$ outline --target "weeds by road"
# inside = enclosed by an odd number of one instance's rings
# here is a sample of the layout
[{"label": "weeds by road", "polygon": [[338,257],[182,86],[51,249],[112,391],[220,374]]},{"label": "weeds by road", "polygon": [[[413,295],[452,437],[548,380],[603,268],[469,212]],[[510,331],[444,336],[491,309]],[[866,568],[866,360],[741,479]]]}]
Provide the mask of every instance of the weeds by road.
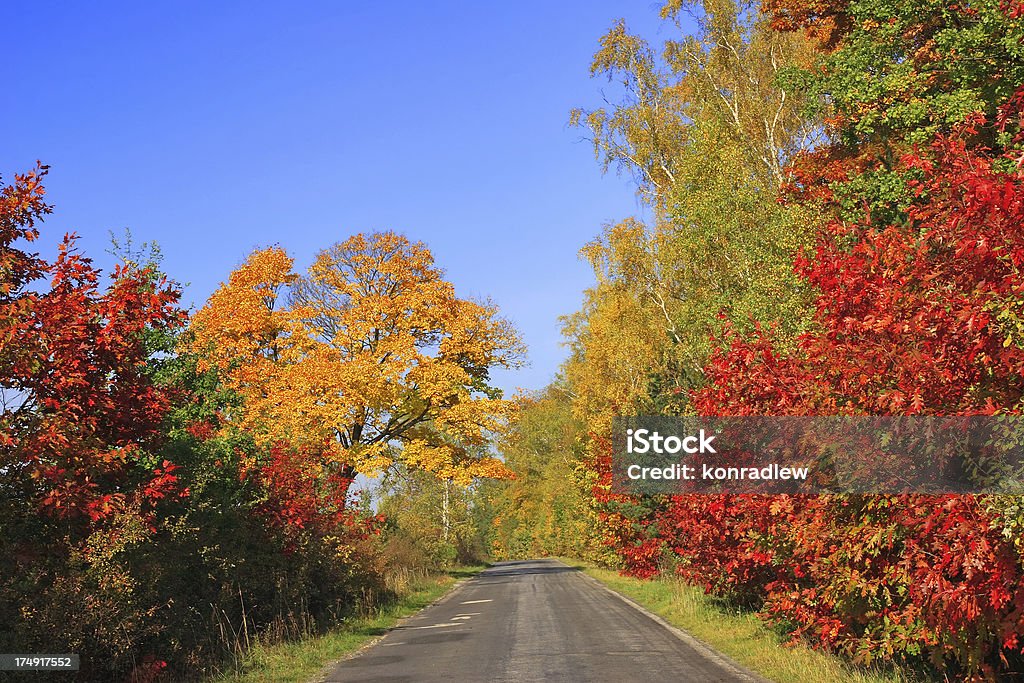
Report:
[{"label": "weeds by road", "polygon": [[471,577],[482,570],[483,566],[460,567],[443,572],[411,576],[405,583],[405,590],[399,592],[399,597],[364,615],[352,617],[325,634],[318,635],[310,633],[300,638],[271,644],[258,642],[249,648],[233,669],[211,679],[207,683],[303,683],[321,678],[329,664],[354,652],[384,633],[401,619],[417,612],[447,593],[457,581]]}]

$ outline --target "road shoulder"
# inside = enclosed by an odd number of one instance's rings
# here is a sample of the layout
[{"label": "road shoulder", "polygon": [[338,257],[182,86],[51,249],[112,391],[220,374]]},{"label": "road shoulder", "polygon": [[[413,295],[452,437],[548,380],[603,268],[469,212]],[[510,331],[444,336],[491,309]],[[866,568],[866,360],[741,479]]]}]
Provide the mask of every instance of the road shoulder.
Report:
[{"label": "road shoulder", "polygon": [[584,569],[581,573],[584,579],[592,583],[622,602],[628,605],[670,632],[679,639],[708,659],[734,674],[738,679],[754,683],[771,683],[770,679],[766,678],[742,665],[689,633],[673,625],[657,614],[652,612],[625,595],[611,588]]},{"label": "road shoulder", "polygon": [[912,683],[922,680],[911,673],[895,669],[869,669],[854,666],[839,658],[801,645],[787,646],[752,613],[728,608],[705,594],[700,589],[672,579],[643,580],[619,575],[617,571],[600,568],[587,562],[568,558],[559,558],[562,563],[579,568],[584,575],[667,628],[690,645],[725,661],[762,681],[814,683]]},{"label": "road shoulder", "polygon": [[341,662],[366,649],[400,624],[429,607],[447,600],[467,581],[485,568],[481,566],[455,570],[434,575],[412,587],[409,592],[383,607],[375,614],[363,617],[353,617],[325,634],[308,636],[301,639],[271,644],[254,644],[236,669],[209,679],[207,683],[305,683],[322,680]]}]

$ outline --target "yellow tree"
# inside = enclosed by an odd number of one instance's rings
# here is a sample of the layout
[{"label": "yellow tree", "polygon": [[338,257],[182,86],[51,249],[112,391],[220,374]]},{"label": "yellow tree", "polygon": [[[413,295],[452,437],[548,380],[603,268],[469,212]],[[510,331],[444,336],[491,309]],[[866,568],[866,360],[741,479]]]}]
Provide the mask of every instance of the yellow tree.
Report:
[{"label": "yellow tree", "polygon": [[685,410],[686,390],[701,385],[711,337],[722,330],[721,314],[740,330],[748,330],[752,319],[777,322],[782,344],[788,343],[807,325],[805,289],[792,272],[792,256],[807,240],[809,222],[802,209],[779,205],[776,199],[780,185],[790,179],[786,161],[814,144],[822,129],[820,119],[807,115],[809,100],[783,87],[797,67],[812,63],[815,45],[804,36],[774,32],[756,3],[743,0],[667,0],[661,10],[667,37],[660,52],[618,22],[603,36],[591,66],[591,75],[607,77],[614,86],[600,109],[573,109],[570,121],[586,130],[604,170],[614,167],[634,175],[640,198],[653,209],[649,225],[630,218],[612,226],[580,252],[595,270],[596,284],[585,293],[584,309],[566,320],[565,333],[574,351],[565,372],[578,396],[574,403],[578,414],[600,433],[612,415],[642,411]]},{"label": "yellow tree", "polygon": [[475,477],[506,477],[507,469],[483,448],[492,434],[503,431],[515,405],[490,384],[491,369],[518,367],[525,351],[518,334],[490,303],[458,298],[426,247],[393,232],[358,235],[322,251],[304,276],[294,273],[292,259],[279,247],[254,252],[213,295],[193,319],[189,349],[200,357],[200,367],[217,369],[227,386],[242,397],[242,407],[225,419],[267,445],[280,440],[322,448],[326,465],[347,476],[378,473],[399,459],[408,466],[429,471],[443,479],[466,483]]},{"label": "yellow tree", "polygon": [[502,440],[500,446],[507,465],[517,474],[514,481],[488,482],[482,489],[482,496],[490,506],[493,553],[504,559],[571,554],[594,560],[603,554],[599,535],[600,521],[591,508],[582,484],[588,473],[583,459],[583,424],[572,416],[571,390],[564,378],[559,377],[543,391],[521,398],[521,409],[515,425]]},{"label": "yellow tree", "polygon": [[588,430],[604,434],[610,429],[612,417],[630,412],[646,399],[652,371],[662,366],[667,349],[666,326],[672,331],[673,322],[665,308],[665,291],[653,268],[652,253],[644,225],[633,219],[609,227],[601,238],[590,243],[581,250],[581,255],[592,266],[597,283],[584,293],[584,304],[580,311],[563,319],[563,329],[571,354],[564,367],[565,376],[573,394],[573,411],[578,418],[585,421]]},{"label": "yellow tree", "polygon": [[[670,212],[672,188],[683,182],[680,173],[693,160],[680,155],[692,142],[693,127],[714,120],[718,143],[737,147],[744,156],[744,172],[761,185],[776,187],[788,178],[785,162],[796,153],[821,141],[822,129],[819,119],[807,116],[808,100],[782,87],[797,67],[809,67],[817,56],[816,45],[803,34],[775,32],[757,2],[746,0],[669,0],[661,7],[661,17],[674,26],[665,28],[679,37],[665,39],[661,59],[648,42],[630,32],[621,19],[601,38],[591,66],[591,76],[604,76],[618,87],[621,97],[616,101],[606,98],[607,106],[595,109],[576,108],[571,111],[570,123],[588,128],[595,151],[605,170],[613,166],[634,174],[641,197],[660,210]],[[686,33],[695,24],[696,33]]]}]

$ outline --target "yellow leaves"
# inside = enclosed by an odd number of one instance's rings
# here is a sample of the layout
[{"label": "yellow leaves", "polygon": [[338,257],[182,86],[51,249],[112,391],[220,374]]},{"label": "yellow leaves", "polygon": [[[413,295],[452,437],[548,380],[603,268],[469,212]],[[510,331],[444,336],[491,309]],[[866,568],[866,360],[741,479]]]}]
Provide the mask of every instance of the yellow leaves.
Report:
[{"label": "yellow leaves", "polygon": [[792,500],[787,496],[780,496],[775,498],[769,507],[770,514],[774,516],[787,515],[791,514],[793,510]]},{"label": "yellow leaves", "polygon": [[[769,18],[752,5],[726,0],[707,0],[697,3],[671,1],[663,5],[661,16],[669,22],[668,31],[673,32],[696,20],[697,30],[694,35],[681,34],[664,42],[661,59],[656,59],[651,47],[619,21],[603,36],[591,66],[591,76],[602,75],[623,85],[618,96],[606,96],[607,107],[590,111],[579,107],[570,112],[570,125],[587,128],[603,171],[613,166],[632,173],[638,182],[638,194],[660,213],[673,210],[668,191],[681,185],[679,177],[694,126],[712,122],[720,126],[723,144],[737,145],[744,151],[748,174],[777,187],[784,179],[783,164],[820,132],[818,121],[807,120],[807,97],[793,88],[784,93],[778,80],[792,66],[809,66],[815,58],[814,44],[802,32],[783,33],[771,29]],[[685,7],[688,15],[683,23],[678,15]]]},{"label": "yellow leaves", "polygon": [[591,266],[599,283],[615,281],[625,284],[643,284],[652,280],[655,276],[656,267],[646,226],[636,219],[630,218],[618,223],[607,225],[601,237],[587,244],[580,250],[580,254]]},{"label": "yellow leaves", "polygon": [[236,358],[273,354],[273,345],[287,325],[287,318],[275,310],[280,291],[295,280],[295,275],[291,272],[292,260],[283,249],[275,247],[252,253],[243,264],[231,274],[229,282],[220,286],[211,297],[206,306],[193,317],[191,328],[193,334],[186,350],[199,353],[203,371],[212,367],[224,369]]},{"label": "yellow leaves", "polygon": [[514,403],[507,400],[475,396],[466,398],[439,412],[434,421],[437,426],[446,433],[458,435],[463,442],[472,445],[482,445],[488,442],[490,432],[499,433],[504,430],[514,410]]},{"label": "yellow leaves", "polygon": [[233,289],[248,287],[261,292],[275,292],[278,286],[288,284],[294,281],[296,276],[291,272],[293,261],[281,247],[272,247],[253,252],[242,266],[231,274],[229,282]]},{"label": "yellow leaves", "polygon": [[610,421],[613,415],[634,412],[637,402],[646,398],[650,372],[659,366],[663,352],[669,345],[669,338],[653,310],[625,288],[607,286],[588,291],[588,305],[564,331],[572,340],[573,354],[565,368],[566,378],[579,396],[573,405],[575,414],[590,421],[590,429],[602,432],[610,427]]},{"label": "yellow leaves", "polygon": [[[820,132],[820,120],[807,117],[805,96],[793,89],[783,91],[783,76],[813,59],[813,44],[803,35],[774,32],[756,7],[729,0],[708,0],[700,3],[665,2],[661,11],[669,32],[680,32],[664,42],[661,59],[620,21],[603,37],[591,71],[623,84],[619,96],[607,98],[604,109],[572,111],[571,122],[588,130],[605,171],[613,164],[634,174],[640,194],[654,210],[649,226],[631,218],[607,228],[580,252],[594,270],[597,284],[587,292],[583,309],[564,321],[573,352],[564,372],[577,395],[573,412],[589,421],[588,428],[602,433],[614,414],[632,413],[654,404],[685,410],[686,390],[701,384],[711,337],[722,330],[720,313],[744,332],[754,319],[780,319],[779,338],[789,344],[806,322],[805,292],[791,268],[793,253],[805,243],[812,217],[779,205],[774,197],[786,177],[785,163],[799,151],[808,148]],[[685,10],[697,24],[697,32],[687,35],[679,13]]]},{"label": "yellow leaves", "polygon": [[498,479],[513,479],[514,475],[501,460],[490,456],[472,457],[467,449],[444,443],[438,444],[419,439],[415,439],[406,443],[403,449],[403,461],[408,466],[430,472],[442,480],[449,480],[461,486],[468,486],[475,479],[481,478]]},{"label": "yellow leaves", "polygon": [[378,442],[369,444],[359,444],[349,449],[339,449],[339,461],[344,464],[358,464],[357,471],[368,476],[378,476],[394,463],[394,449],[385,443]]},{"label": "yellow leaves", "polygon": [[466,474],[474,478],[501,479],[515,479],[515,474],[505,464],[498,459],[493,457],[485,457],[473,462],[467,470]]},{"label": "yellow leaves", "polygon": [[573,354],[565,367],[566,377],[578,395],[573,407],[576,414],[589,420],[589,429],[600,432],[608,428],[612,416],[635,411],[637,403],[646,399],[650,373],[660,366],[673,340],[675,305],[669,286],[671,279],[660,261],[663,255],[656,250],[656,243],[645,225],[632,218],[606,227],[601,237],[585,246],[580,253],[594,269],[597,285],[586,292],[586,301],[582,311],[564,321],[563,331],[571,343]]},{"label": "yellow leaves", "polygon": [[284,440],[294,443],[331,444],[328,456],[363,473],[377,473],[393,464],[396,447],[402,447],[402,460],[452,480],[503,474],[502,468],[478,453],[492,433],[503,430],[513,407],[486,385],[491,367],[516,367],[524,352],[517,332],[501,318],[493,305],[458,298],[426,247],[393,232],[352,237],[321,252],[302,278],[291,272],[292,261],[281,248],[254,252],[195,316],[194,339],[188,349],[202,356],[202,367],[217,367],[226,384],[243,398],[244,410],[229,419],[263,443]]}]

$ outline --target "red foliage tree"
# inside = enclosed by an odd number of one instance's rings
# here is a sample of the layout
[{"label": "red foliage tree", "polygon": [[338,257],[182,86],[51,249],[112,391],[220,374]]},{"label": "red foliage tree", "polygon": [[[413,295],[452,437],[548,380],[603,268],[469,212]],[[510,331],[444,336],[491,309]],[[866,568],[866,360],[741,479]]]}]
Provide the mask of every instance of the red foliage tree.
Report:
[{"label": "red foliage tree", "polygon": [[[799,258],[795,267],[818,291],[814,330],[801,338],[796,354],[779,353],[765,330],[745,340],[731,333],[708,365],[708,385],[692,397],[699,413],[711,415],[959,415],[1019,412],[1024,394],[1024,327],[1020,313],[1024,293],[1024,178],[1020,170],[1022,89],[992,123],[976,118],[901,160],[901,171],[912,177],[913,200],[904,223],[879,225],[868,211],[857,221],[832,220],[822,229],[815,249]],[[711,590],[763,603],[765,616],[813,644],[846,652],[862,660],[922,657],[967,677],[996,678],[1021,651],[1024,579],[1020,557],[983,501],[973,497],[911,496],[849,497],[678,496],[651,522],[652,537],[679,556],[678,572]],[[1001,154],[972,144],[983,125],[996,128],[1011,142]]]},{"label": "red foliage tree", "polygon": [[[185,314],[176,306],[180,294],[150,267],[120,265],[112,273],[109,286],[101,290],[100,273],[89,260],[76,252],[74,235],[65,236],[52,265],[20,248],[19,241],[34,241],[38,235],[34,223],[51,210],[43,201],[45,166],[29,174],[20,176],[0,194],[0,340],[0,385],[4,393],[0,461],[9,482],[20,481],[22,500],[32,500],[45,515],[98,521],[122,509],[129,497],[139,498],[146,491],[165,491],[172,480],[167,463],[154,472],[137,461],[142,450],[157,434],[170,403],[165,389],[155,385],[148,364],[153,350],[147,346],[147,335],[181,327]],[[38,287],[43,276],[50,277],[49,288]]]},{"label": "red foliage tree", "polygon": [[364,538],[378,530],[380,518],[364,515],[350,505],[349,495],[352,479],[340,473],[324,474],[320,461],[306,448],[297,449],[281,443],[271,448],[268,459],[259,465],[256,473],[266,492],[266,499],[256,510],[274,529],[280,532],[285,540],[285,550],[291,553],[306,536],[322,537],[341,534],[346,541]]}]

